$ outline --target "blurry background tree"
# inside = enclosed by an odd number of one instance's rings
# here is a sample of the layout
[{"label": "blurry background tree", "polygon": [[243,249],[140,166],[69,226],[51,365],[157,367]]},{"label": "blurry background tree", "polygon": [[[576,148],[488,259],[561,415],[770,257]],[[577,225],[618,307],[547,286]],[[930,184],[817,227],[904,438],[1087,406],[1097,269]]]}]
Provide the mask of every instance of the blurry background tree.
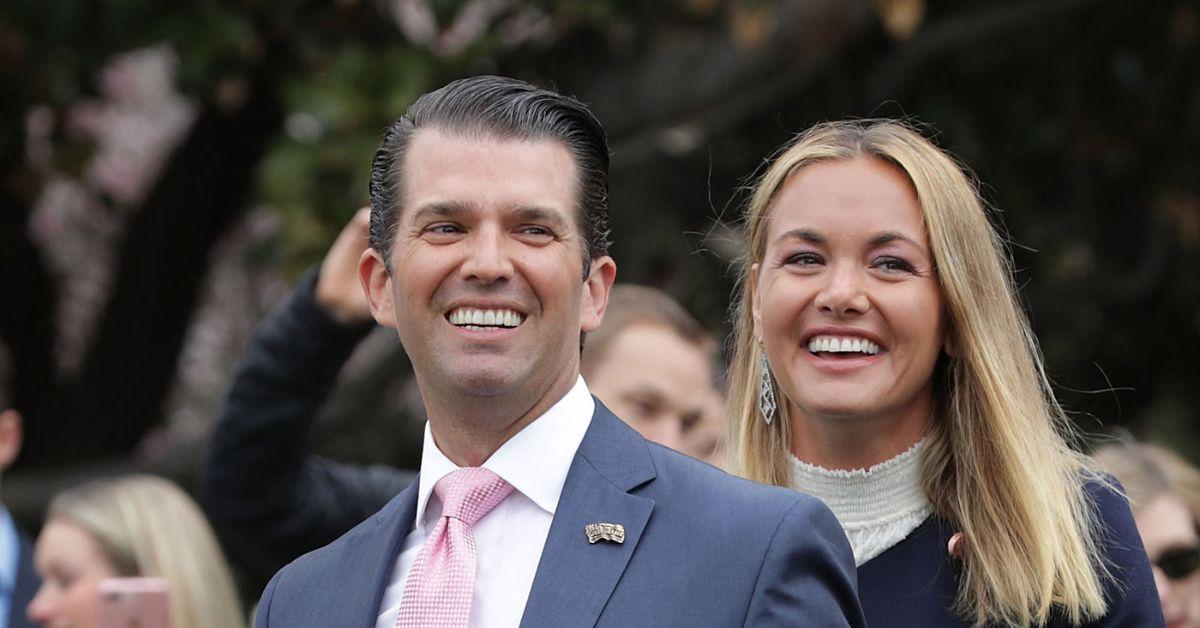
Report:
[{"label": "blurry background tree", "polygon": [[[1200,273],[1200,12],[1189,1],[1043,0],[984,2],[973,0],[568,0],[553,3],[512,0],[211,0],[180,5],[149,0],[8,0],[0,8],[0,325],[12,398],[27,417],[27,446],[19,467],[5,482],[6,501],[27,521],[35,520],[51,490],[91,468],[152,468],[187,482],[249,331],[305,267],[316,262],[351,213],[365,202],[369,160],[384,128],[419,94],[458,76],[497,72],[556,87],[591,104],[610,132],[614,158],[612,204],[620,280],[656,285],[677,296],[717,331],[726,323],[742,186],[775,146],[815,121],[846,116],[905,116],[933,126],[937,141],[974,167],[1009,234],[1023,292],[1061,397],[1087,433],[1116,425],[1175,444],[1194,461],[1200,453]],[[341,459],[416,465],[420,406],[399,344],[380,331],[354,357],[316,438],[322,451]]]}]

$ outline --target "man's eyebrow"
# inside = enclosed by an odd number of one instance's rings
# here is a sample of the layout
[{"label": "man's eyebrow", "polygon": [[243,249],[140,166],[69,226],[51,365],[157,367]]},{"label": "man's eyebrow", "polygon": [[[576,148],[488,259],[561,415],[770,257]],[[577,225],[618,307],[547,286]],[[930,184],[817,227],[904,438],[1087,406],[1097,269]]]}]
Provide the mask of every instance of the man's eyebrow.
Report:
[{"label": "man's eyebrow", "polygon": [[460,202],[451,201],[447,202],[435,202],[424,205],[420,207],[410,215],[409,222],[416,223],[422,222],[429,219],[448,219],[459,218],[473,211],[472,206]]},{"label": "man's eyebrow", "polygon": [[564,226],[566,222],[561,212],[556,211],[548,208],[536,206],[516,206],[511,211],[516,219],[522,222],[526,222],[546,224],[552,225],[558,227]]}]

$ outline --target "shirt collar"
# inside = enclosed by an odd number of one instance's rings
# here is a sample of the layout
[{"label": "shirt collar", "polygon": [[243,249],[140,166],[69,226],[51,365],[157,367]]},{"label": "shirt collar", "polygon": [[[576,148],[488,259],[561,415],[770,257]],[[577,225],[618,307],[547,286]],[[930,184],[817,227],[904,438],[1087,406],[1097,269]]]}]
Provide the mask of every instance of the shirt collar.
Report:
[{"label": "shirt collar", "polygon": [[[554,515],[573,458],[590,424],[596,404],[583,380],[580,376],[567,394],[544,413],[503,444],[482,466],[494,472],[547,513]],[[428,423],[426,422],[419,481],[415,527],[424,532],[426,510],[436,482],[459,468],[440,451],[435,443]]]}]

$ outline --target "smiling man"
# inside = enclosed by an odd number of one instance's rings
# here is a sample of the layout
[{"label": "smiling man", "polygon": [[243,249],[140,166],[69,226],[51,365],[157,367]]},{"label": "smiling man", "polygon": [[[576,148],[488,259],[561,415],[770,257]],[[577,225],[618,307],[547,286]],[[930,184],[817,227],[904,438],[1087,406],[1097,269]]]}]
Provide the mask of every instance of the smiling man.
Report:
[{"label": "smiling man", "polygon": [[428,416],[419,479],[376,514],[333,543],[288,565],[267,584],[256,621],[259,626],[836,626],[862,625],[850,548],[835,519],[820,502],[797,493],[748,483],[643,439],[593,398],[579,372],[581,336],[599,327],[617,269],[607,253],[608,154],[603,129],[579,102],[509,78],[479,77],[457,81],[421,97],[389,131],[376,155],[372,176],[371,247],[360,260],[360,276],[376,321],[394,328],[411,359]]}]

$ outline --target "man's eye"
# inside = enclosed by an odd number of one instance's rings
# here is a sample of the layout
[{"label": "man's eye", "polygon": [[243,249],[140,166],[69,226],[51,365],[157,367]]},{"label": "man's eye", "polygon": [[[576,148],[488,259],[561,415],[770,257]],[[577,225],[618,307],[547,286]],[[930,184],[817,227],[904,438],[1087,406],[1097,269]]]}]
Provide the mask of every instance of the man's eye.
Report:
[{"label": "man's eye", "polygon": [[552,232],[547,228],[539,226],[526,226],[521,229],[521,233],[533,236],[553,236]]},{"label": "man's eye", "polygon": [[458,233],[462,231],[460,227],[453,224],[440,223],[429,226],[424,230],[428,233],[446,235]]}]

